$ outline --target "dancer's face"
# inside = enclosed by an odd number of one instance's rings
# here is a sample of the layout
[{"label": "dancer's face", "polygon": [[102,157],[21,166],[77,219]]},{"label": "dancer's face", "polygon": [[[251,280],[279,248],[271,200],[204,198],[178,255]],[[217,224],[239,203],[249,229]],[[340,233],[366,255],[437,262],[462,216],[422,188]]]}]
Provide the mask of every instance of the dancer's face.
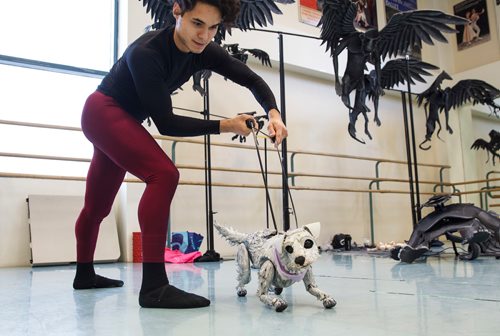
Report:
[{"label": "dancer's face", "polygon": [[177,47],[180,50],[184,52],[201,53],[212,39],[213,39],[222,20],[220,11],[217,7],[198,1],[193,9],[185,12],[181,14],[181,8],[176,2],[173,8],[173,12],[176,19],[176,26],[174,32],[174,40]]}]

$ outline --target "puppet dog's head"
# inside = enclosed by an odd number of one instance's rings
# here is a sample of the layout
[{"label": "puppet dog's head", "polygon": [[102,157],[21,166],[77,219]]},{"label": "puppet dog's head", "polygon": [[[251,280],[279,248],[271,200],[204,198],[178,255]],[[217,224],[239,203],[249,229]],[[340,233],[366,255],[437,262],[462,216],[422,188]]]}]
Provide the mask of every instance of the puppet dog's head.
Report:
[{"label": "puppet dog's head", "polygon": [[277,246],[280,261],[285,268],[291,273],[301,273],[313,263],[319,256],[318,246],[316,240],[319,236],[320,228],[320,223],[312,223],[297,229],[288,231],[284,234],[280,247]]}]

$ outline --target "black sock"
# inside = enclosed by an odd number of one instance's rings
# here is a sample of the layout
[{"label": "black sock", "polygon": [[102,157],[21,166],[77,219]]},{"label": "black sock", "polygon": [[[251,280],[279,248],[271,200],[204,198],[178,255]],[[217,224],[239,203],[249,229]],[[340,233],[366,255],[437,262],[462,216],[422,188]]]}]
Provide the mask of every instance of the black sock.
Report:
[{"label": "black sock", "polygon": [[139,303],[142,307],[149,308],[192,308],[205,307],[211,304],[209,300],[195,294],[185,292],[169,284],[165,269],[165,263],[143,263],[143,280],[139,297]]},{"label": "black sock", "polygon": [[143,271],[143,275],[141,288],[140,293],[146,293],[163,286],[164,285],[169,283],[166,272],[165,267],[165,263],[142,263]]},{"label": "black sock", "polygon": [[120,280],[116,280],[107,278],[99,275],[96,275],[94,270],[93,263],[77,263],[76,272],[73,284],[73,289],[80,289],[103,288],[122,287],[124,283]]}]

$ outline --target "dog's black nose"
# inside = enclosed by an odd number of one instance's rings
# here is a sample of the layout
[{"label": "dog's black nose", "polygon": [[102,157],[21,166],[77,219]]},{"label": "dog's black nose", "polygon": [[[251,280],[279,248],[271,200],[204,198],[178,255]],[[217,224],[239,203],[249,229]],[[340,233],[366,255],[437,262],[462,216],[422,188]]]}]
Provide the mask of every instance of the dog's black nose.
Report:
[{"label": "dog's black nose", "polygon": [[295,258],[295,263],[302,266],[303,265],[305,261],[305,257],[301,256]]}]

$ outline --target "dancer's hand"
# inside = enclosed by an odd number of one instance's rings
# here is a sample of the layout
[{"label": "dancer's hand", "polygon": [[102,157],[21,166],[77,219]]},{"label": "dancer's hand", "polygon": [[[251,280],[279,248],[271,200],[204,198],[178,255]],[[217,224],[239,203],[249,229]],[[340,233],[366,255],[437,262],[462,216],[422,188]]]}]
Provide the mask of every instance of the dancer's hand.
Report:
[{"label": "dancer's hand", "polygon": [[247,120],[252,120],[253,125],[257,125],[256,120],[251,116],[247,114],[241,114],[229,119],[221,120],[220,123],[220,133],[224,133],[227,132],[231,133],[235,133],[241,136],[247,136],[251,133],[251,129],[247,125]]},{"label": "dancer's hand", "polygon": [[277,110],[273,109],[268,113],[269,119],[268,128],[269,136],[274,139],[275,146],[279,146],[284,139],[288,136],[288,132],[286,127],[281,118],[280,114]]}]

